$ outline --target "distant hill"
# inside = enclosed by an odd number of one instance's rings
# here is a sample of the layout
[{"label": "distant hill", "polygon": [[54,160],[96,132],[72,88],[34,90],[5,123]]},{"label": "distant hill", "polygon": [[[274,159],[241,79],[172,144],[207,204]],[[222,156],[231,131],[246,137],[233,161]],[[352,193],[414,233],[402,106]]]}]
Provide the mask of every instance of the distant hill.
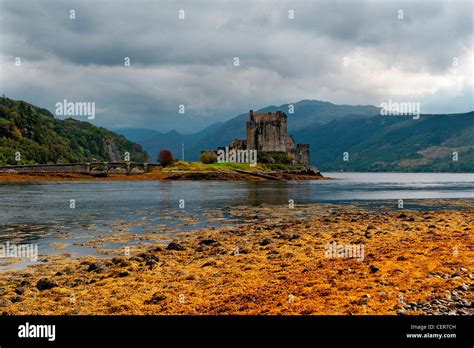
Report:
[{"label": "distant hill", "polygon": [[15,152],[21,153],[21,163],[66,163],[90,161],[94,159],[98,161],[123,161],[125,152],[129,152],[131,161],[147,162],[148,156],[141,146],[128,140],[123,136],[89,123],[72,119],[58,120],[48,110],[34,106],[23,101],[14,100],[4,97],[0,97],[0,165],[18,163],[15,159]]},{"label": "distant hill", "polygon": [[[421,115],[420,119],[415,120],[407,116],[378,116],[356,120],[348,118],[338,119],[324,125],[319,125],[295,132],[295,137],[298,142],[311,144],[311,162],[324,171],[338,170],[355,171],[391,171],[414,172],[474,172],[474,112],[461,114],[441,115]],[[349,153],[349,161],[343,161],[343,152]],[[453,161],[453,152],[458,152],[458,161]]]},{"label": "distant hill", "polygon": [[111,129],[115,132],[124,136],[129,140],[135,142],[140,142],[144,140],[149,139],[157,135],[161,135],[163,134],[156,130],[141,128],[121,128],[117,129]]},{"label": "distant hill", "polygon": [[221,126],[221,123],[215,123],[196,133],[190,134],[181,134],[174,130],[164,133],[152,130],[134,128],[122,129],[118,129],[117,132],[134,141],[139,142],[150,155],[153,161],[155,161],[160,150],[165,149],[169,149],[175,158],[181,159],[182,149],[182,142],[185,146],[185,160],[196,160],[199,158],[188,153],[188,149],[193,149],[196,143],[207,137],[211,133]]},{"label": "distant hill", "polygon": [[[268,106],[258,111],[271,112],[282,110],[288,115],[288,128],[290,132],[292,132],[307,128],[309,126],[322,125],[341,118],[364,118],[380,114],[379,113],[380,109],[374,106],[368,105],[362,106],[342,105],[338,105],[327,102],[315,100],[303,100],[299,102],[290,104],[285,104],[278,106]],[[294,112],[292,115],[288,111],[292,104],[294,108]],[[248,118],[248,113],[246,113],[246,118]]]}]

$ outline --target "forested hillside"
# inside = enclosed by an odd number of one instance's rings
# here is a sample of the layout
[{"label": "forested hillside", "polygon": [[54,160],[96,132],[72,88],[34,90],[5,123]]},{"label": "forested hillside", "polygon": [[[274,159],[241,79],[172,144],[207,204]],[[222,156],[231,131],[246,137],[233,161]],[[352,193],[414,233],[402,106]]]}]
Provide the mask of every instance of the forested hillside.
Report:
[{"label": "forested hillside", "polygon": [[[41,163],[67,163],[91,161],[123,161],[125,152],[130,152],[130,161],[147,161],[148,156],[141,146],[128,140],[123,136],[110,131],[104,128],[95,126],[89,123],[71,119],[61,120],[54,117],[48,110],[36,107],[23,101],[12,100],[3,96],[0,100],[0,165],[8,164]],[[18,152],[20,156],[20,161],[16,161]]]}]

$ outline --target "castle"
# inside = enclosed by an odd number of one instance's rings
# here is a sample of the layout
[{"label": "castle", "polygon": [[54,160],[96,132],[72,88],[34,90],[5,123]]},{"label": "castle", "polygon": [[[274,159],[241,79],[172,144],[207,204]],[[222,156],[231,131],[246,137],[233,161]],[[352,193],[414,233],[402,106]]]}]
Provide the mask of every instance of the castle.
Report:
[{"label": "castle", "polygon": [[287,116],[283,111],[269,112],[255,112],[250,109],[249,116],[249,120],[247,123],[247,140],[236,139],[231,143],[229,147],[236,150],[257,150],[257,152],[284,152],[290,155],[297,163],[309,165],[310,161],[310,149],[309,144],[296,144],[293,137],[287,133]]}]

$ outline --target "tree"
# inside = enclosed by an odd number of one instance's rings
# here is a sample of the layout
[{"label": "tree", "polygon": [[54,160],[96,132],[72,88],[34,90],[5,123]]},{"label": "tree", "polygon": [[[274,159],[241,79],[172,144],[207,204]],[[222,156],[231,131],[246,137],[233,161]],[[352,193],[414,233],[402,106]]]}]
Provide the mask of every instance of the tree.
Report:
[{"label": "tree", "polygon": [[200,161],[205,164],[209,164],[217,162],[217,158],[218,160],[216,153],[212,151],[204,151],[206,152],[202,152],[200,156]]},{"label": "tree", "polygon": [[158,157],[157,156],[157,161],[164,167],[168,166],[174,162],[173,157],[171,151],[167,149],[164,149],[160,151]]}]

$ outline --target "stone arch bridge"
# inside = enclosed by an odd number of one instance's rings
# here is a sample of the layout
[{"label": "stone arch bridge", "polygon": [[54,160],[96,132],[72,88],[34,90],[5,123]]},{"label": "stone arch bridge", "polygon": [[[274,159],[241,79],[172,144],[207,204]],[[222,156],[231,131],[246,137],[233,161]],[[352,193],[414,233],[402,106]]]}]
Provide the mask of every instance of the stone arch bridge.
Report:
[{"label": "stone arch bridge", "polygon": [[147,172],[153,168],[160,166],[160,164],[156,164],[137,162],[87,162],[85,163],[75,163],[53,164],[38,164],[16,165],[12,165],[0,166],[0,173],[10,172],[15,173],[71,173],[97,175],[106,175],[112,173],[141,174]]}]

